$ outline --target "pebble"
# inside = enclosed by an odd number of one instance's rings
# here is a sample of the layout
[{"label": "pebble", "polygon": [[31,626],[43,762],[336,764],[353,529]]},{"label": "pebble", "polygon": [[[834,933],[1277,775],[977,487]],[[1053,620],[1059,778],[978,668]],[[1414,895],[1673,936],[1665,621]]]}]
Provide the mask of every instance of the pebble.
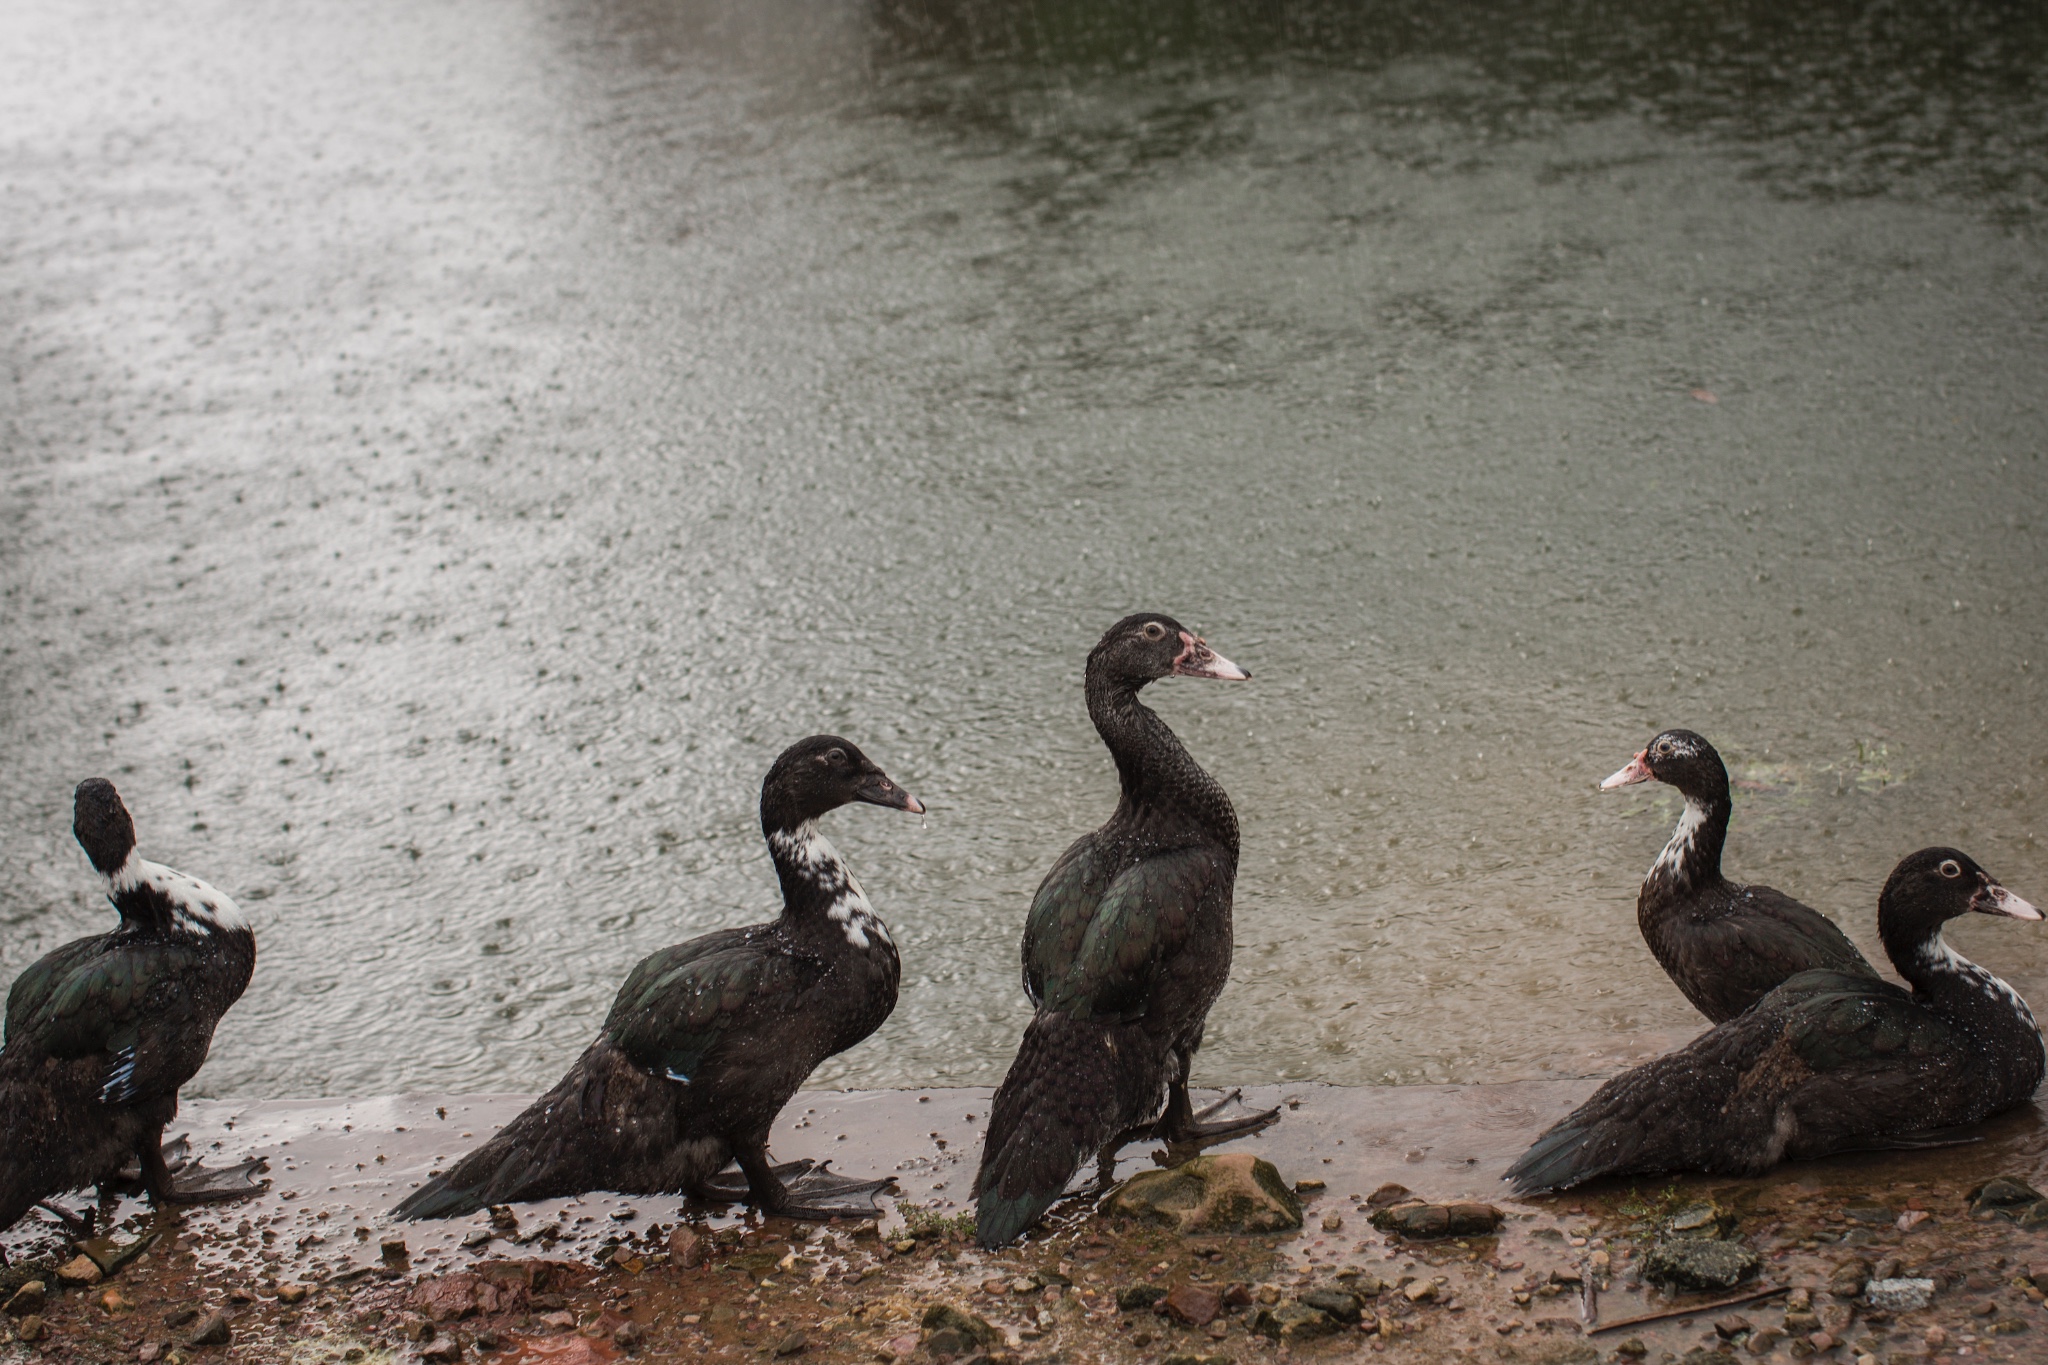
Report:
[{"label": "pebble", "polygon": [[19,1318],[16,1328],[16,1335],[21,1342],[31,1343],[39,1341],[45,1336],[46,1330],[43,1318],[35,1313]]},{"label": "pebble", "polygon": [[91,1258],[81,1254],[59,1268],[56,1273],[58,1279],[67,1285],[77,1287],[90,1286],[103,1278],[103,1272]]},{"label": "pebble", "polygon": [[304,1300],[309,1292],[308,1285],[292,1282],[284,1282],[277,1285],[276,1296],[279,1301],[286,1304],[295,1304]]},{"label": "pebble", "polygon": [[188,1341],[189,1346],[226,1345],[231,1340],[231,1331],[227,1314],[222,1310],[216,1309],[200,1319]]},{"label": "pebble", "polygon": [[40,1313],[45,1305],[47,1291],[45,1283],[40,1280],[28,1280],[5,1303],[4,1310],[9,1316],[20,1317]]},{"label": "pebble", "polygon": [[1344,1225],[1342,1216],[1334,1210],[1323,1215],[1321,1222],[1322,1231],[1329,1232],[1340,1231]]},{"label": "pebble", "polygon": [[785,1335],[773,1346],[772,1355],[777,1358],[792,1356],[804,1351],[808,1344],[805,1336],[800,1330]]}]

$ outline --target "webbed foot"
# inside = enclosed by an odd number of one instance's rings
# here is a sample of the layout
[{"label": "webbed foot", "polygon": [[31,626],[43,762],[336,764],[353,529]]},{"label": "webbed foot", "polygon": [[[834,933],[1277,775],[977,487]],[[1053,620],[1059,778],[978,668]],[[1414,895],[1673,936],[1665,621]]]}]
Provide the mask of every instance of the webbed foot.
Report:
[{"label": "webbed foot", "polygon": [[270,1180],[254,1178],[268,1170],[267,1160],[258,1156],[224,1168],[207,1168],[195,1160],[186,1162],[173,1173],[167,1187],[153,1196],[160,1204],[191,1204],[233,1201],[260,1193],[270,1185]]},{"label": "webbed foot", "polygon": [[[721,1173],[700,1182],[697,1192],[701,1197],[713,1202],[744,1202],[752,1195],[752,1187],[745,1173]],[[809,1159],[800,1159],[770,1167],[770,1172],[779,1180],[789,1180],[809,1174],[818,1163]]]},{"label": "webbed foot", "polygon": [[895,1189],[894,1179],[862,1180],[830,1173],[827,1163],[819,1163],[814,1169],[785,1185],[783,1199],[774,1208],[763,1210],[779,1216],[821,1219],[872,1217],[877,1211],[872,1195]]}]

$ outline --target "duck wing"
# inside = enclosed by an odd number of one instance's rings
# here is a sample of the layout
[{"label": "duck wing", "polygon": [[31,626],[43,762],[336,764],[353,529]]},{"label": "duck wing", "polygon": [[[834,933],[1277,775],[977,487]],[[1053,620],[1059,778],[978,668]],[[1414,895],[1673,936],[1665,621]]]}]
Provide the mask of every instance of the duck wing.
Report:
[{"label": "duck wing", "polygon": [[654,952],[637,964],[617,994],[602,1031],[633,1063],[652,1073],[687,1083],[698,1080],[717,1062],[723,1044],[737,1032],[755,1038],[774,1016],[794,1016],[797,1001],[822,975],[822,964],[765,946],[747,929],[719,932]]},{"label": "duck wing", "polygon": [[1078,844],[1063,857],[1041,885],[1028,918],[1023,950],[1026,991],[1040,1008],[1084,1017],[1131,1018],[1146,1011],[1160,968],[1184,946],[1196,912],[1215,889],[1228,883],[1235,863],[1227,850],[1209,844],[1155,853],[1119,864],[1096,847],[1085,850]]},{"label": "duck wing", "polygon": [[30,966],[9,992],[5,1045],[10,1056],[43,1056],[65,1061],[102,1058],[101,1102],[122,1104],[147,1096],[172,1094],[203,1064],[219,1012],[207,991],[190,989],[191,979],[205,975],[212,956],[203,942],[110,935],[79,941],[59,949]]},{"label": "duck wing", "polygon": [[1693,921],[1686,925],[1685,976],[1672,975],[1693,1004],[1717,1024],[1737,1017],[1800,972],[1823,969],[1876,980],[1880,976],[1843,931],[1825,916],[1771,887],[1744,886],[1724,913]]}]

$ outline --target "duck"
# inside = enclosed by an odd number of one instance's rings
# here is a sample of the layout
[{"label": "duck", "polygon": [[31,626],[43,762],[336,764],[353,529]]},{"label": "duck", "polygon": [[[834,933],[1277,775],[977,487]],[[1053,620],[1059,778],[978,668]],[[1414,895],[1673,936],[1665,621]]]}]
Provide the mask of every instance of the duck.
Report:
[{"label": "duck", "polygon": [[[489,1140],[410,1194],[394,1210],[405,1219],[454,1218],[495,1204],[569,1196],[600,1189],[633,1194],[693,1194],[721,1203],[741,1198],[765,1214],[822,1218],[873,1214],[872,1196],[891,1182],[850,1180],[807,1162],[772,1165],[766,1145],[772,1122],[819,1063],[864,1041],[892,1014],[897,998],[901,966],[896,942],[839,852],[818,828],[821,817],[847,804],[864,803],[923,815],[925,807],[846,738],[820,734],[793,743],[774,760],[761,785],[760,825],[784,898],[780,917],[766,923],[721,930],[658,950],[639,961],[619,988],[597,1037],[559,1081]],[[735,1161],[739,1180],[720,1176]]]},{"label": "duck", "polygon": [[1655,779],[1677,788],[1686,803],[1672,836],[1642,881],[1637,908],[1639,929],[1657,961],[1690,1002],[1714,1024],[1735,1018],[1793,975],[1811,969],[1827,969],[1876,978],[1879,974],[1840,928],[1821,913],[1770,887],[1732,883],[1722,873],[1721,860],[1731,813],[1730,784],[1723,759],[1705,738],[1685,728],[1661,731],[1621,769],[1601,782],[1601,790],[1613,790]]},{"label": "duck", "polygon": [[73,831],[121,921],[112,931],[71,941],[30,964],[9,987],[0,1055],[0,1230],[10,1227],[38,1204],[87,1235],[92,1222],[47,1201],[88,1183],[113,1184],[131,1159],[152,1202],[162,1206],[238,1197],[257,1188],[235,1178],[261,1168],[261,1161],[239,1166],[232,1175],[183,1162],[174,1171],[163,1146],[163,1130],[177,1114],[179,1089],[204,1065],[219,1022],[249,986],[257,956],[253,929],[235,901],[205,882],[139,856],[133,817],[112,781],[89,777],[73,793]]},{"label": "duck", "polygon": [[1232,957],[1232,902],[1240,833],[1231,799],[1161,718],[1138,699],[1141,688],[1166,677],[1243,681],[1251,676],[1167,614],[1141,611],[1112,624],[1087,657],[1084,687],[1087,711],[1117,768],[1121,795],[1109,821],[1074,842],[1052,866],[1035,893],[1022,939],[1023,986],[1035,1012],[992,1103],[976,1184],[976,1239],[985,1249],[1003,1246],[1020,1235],[1063,1195],[1070,1179],[1092,1155],[1106,1184],[1121,1144],[1147,1137],[1197,1147],[1261,1129],[1277,1117],[1277,1110],[1206,1124],[1216,1107],[1195,1114],[1188,1093],[1189,1074],[1211,1008],[1227,981]]},{"label": "duck", "polygon": [[2042,912],[2004,888],[1965,853],[1934,846],[1912,853],[1895,866],[1879,895],[1879,932],[1889,958],[1910,989],[1854,972],[1820,968],[1796,974],[1739,1017],[1717,1025],[1684,1047],[1617,1076],[1535,1142],[1504,1176],[1519,1194],[1569,1188],[1599,1177],[1686,1172],[1753,1177],[1781,1162],[1855,1150],[1943,1145],[1956,1129],[2018,1105],[2034,1095],[2048,1062],[2039,1028],[2026,1003],[2007,983],[1955,952],[1942,938],[1945,923],[1970,912],[2038,922]]}]

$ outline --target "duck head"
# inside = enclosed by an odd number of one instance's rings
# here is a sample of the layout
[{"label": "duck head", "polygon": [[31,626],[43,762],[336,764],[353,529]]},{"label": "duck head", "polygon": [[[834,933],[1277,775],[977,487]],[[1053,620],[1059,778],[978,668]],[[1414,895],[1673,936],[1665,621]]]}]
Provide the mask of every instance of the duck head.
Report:
[{"label": "duck head", "polygon": [[816,735],[794,743],[780,754],[763,781],[761,804],[763,821],[769,828],[793,828],[844,805],[861,802],[922,814],[925,808],[916,798],[896,784],[852,742],[834,735]]},{"label": "duck head", "polygon": [[1163,677],[1180,676],[1236,681],[1249,679],[1250,673],[1215,652],[1205,641],[1164,613],[1142,612],[1121,619],[1106,632],[1088,656],[1088,673],[1139,687]]},{"label": "duck head", "polygon": [[104,778],[91,778],[79,783],[74,795],[74,835],[97,871],[111,877],[122,868],[135,846],[135,833],[132,819],[114,785]]},{"label": "duck head", "polygon": [[1879,897],[1880,930],[1887,935],[1932,936],[1942,923],[1972,912],[2035,921],[2043,919],[2041,911],[2003,887],[1967,855],[1953,848],[1931,847],[1909,855],[1898,864],[1889,877]]},{"label": "duck head", "polygon": [[1601,790],[1612,790],[1650,780],[1665,782],[1691,798],[1710,799],[1727,791],[1726,769],[1719,754],[1704,737],[1686,729],[1669,729],[1658,734],[1621,769],[1600,782]]}]

